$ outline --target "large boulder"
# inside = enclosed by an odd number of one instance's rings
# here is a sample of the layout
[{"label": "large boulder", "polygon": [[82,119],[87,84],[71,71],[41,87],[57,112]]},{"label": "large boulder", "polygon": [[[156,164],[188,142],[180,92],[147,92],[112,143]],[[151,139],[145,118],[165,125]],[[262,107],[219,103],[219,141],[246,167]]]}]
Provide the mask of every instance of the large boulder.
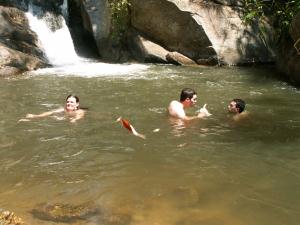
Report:
[{"label": "large boulder", "polygon": [[23,11],[16,8],[0,6],[0,34],[1,32],[0,41],[0,66],[2,73],[2,75],[11,73],[14,74],[24,71],[31,70],[48,65],[47,64],[47,61],[44,56],[44,54],[40,47],[38,39],[35,33],[30,30],[27,19]]},{"label": "large boulder", "polygon": [[[130,0],[131,6],[131,23],[134,28],[147,36],[151,40],[155,42],[171,52],[178,52],[197,62],[202,62],[208,60],[231,65],[243,64],[257,62],[270,62],[274,61],[274,54],[270,43],[272,43],[270,30],[268,23],[252,25],[245,25],[242,20],[243,10],[242,1],[217,0],[213,1],[195,0],[149,0],[145,1],[135,0]],[[263,25],[265,29],[258,29]]]},{"label": "large boulder", "polygon": [[169,53],[168,53],[166,57],[169,62],[174,64],[176,65],[180,65],[193,66],[197,65],[196,62],[195,62],[189,58],[177,52],[171,52]]},{"label": "large boulder", "polygon": [[111,13],[108,1],[106,0],[79,0],[79,4],[81,5],[81,11],[82,11],[81,15],[83,20],[83,24],[84,28],[92,34],[96,43],[98,50],[99,55],[105,58],[109,58],[110,52],[110,45],[109,38],[110,40],[111,18]]},{"label": "large boulder", "polygon": [[30,0],[0,0],[0,5],[7,7],[14,7],[19,9],[23,11],[27,11],[28,9],[28,1]]},{"label": "large boulder", "polygon": [[29,2],[34,5],[39,6],[46,10],[47,11],[55,11],[60,12],[60,8],[61,6],[64,2],[64,0],[45,0],[47,1],[43,0],[29,0],[29,1],[27,0],[27,2]]},{"label": "large boulder", "polygon": [[29,3],[38,6],[42,7],[45,11],[60,12],[60,6],[63,4],[64,0],[0,0],[0,5],[8,7],[12,7],[17,8],[23,11],[28,11],[29,7]]},{"label": "large boulder", "polygon": [[68,21],[68,25],[70,33],[71,34],[75,49],[77,54],[82,57],[89,58],[97,58],[99,55],[98,48],[95,41],[92,28],[88,16],[85,11],[82,4],[81,0],[72,0],[74,1],[69,1],[68,8],[68,14],[69,12]]},{"label": "large boulder", "polygon": [[135,58],[139,60],[141,62],[162,63],[166,63],[178,65],[194,66],[197,65],[194,61],[178,52],[171,52],[167,50],[159,45],[151,41],[146,37],[139,33],[134,30],[131,30],[128,36],[130,49],[134,57]]},{"label": "large boulder", "polygon": [[34,55],[38,57],[43,58],[43,53],[40,49],[40,46],[37,35],[32,31],[30,30],[29,26],[28,21],[23,11],[10,7],[6,7],[0,6],[0,31],[1,35],[0,38],[0,42],[1,42],[11,48],[21,51],[25,53]]},{"label": "large boulder", "polygon": [[192,17],[190,12],[180,10],[176,4],[170,1],[164,0],[149,0],[147,1],[131,0],[131,5],[132,9],[131,14],[131,23],[134,28],[148,36],[153,41],[170,51],[177,51],[195,60],[202,58],[209,57],[217,53],[210,47],[212,44],[205,33],[203,29]]},{"label": "large boulder", "polygon": [[4,45],[0,43],[0,76],[4,76],[15,75],[23,72],[28,71],[34,70],[39,68],[44,67],[47,65],[45,62],[38,58],[24,53],[20,51],[9,48]]},{"label": "large boulder", "polygon": [[134,58],[138,59],[140,62],[161,63],[166,63],[169,61],[165,58],[169,52],[165,49],[159,45],[147,39],[147,37],[146,37],[141,34],[140,34],[134,30],[131,30],[128,35],[129,45],[131,49],[130,49],[133,54]]}]

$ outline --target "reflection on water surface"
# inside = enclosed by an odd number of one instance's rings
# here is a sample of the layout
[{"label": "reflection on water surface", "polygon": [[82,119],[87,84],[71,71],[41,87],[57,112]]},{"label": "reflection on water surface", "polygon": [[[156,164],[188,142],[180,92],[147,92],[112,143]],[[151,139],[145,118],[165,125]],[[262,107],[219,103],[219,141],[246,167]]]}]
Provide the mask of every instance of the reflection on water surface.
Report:
[{"label": "reflection on water surface", "polygon": [[[300,115],[299,90],[270,77],[272,69],[236,68],[192,68],[155,65],[126,68],[127,74],[102,74],[100,69],[94,71],[92,75],[72,71],[72,75],[60,74],[29,74],[24,77],[0,80],[0,99],[2,107],[0,121],[0,172],[0,207],[14,212],[30,224],[76,224],[187,225],[203,224],[216,225],[283,225],[296,225],[300,219],[299,207],[300,203],[300,151]],[[193,86],[198,92],[198,107],[188,111],[191,115],[205,103],[213,115],[204,120],[186,122],[170,120],[165,109],[170,101],[179,98],[180,89]],[[58,120],[52,117],[21,123],[16,122],[28,113],[38,113],[56,108],[64,104],[64,99],[70,92],[80,96],[82,106],[90,108],[84,119],[73,124],[65,120]],[[250,118],[236,123],[226,111],[228,102],[236,96],[246,100]],[[146,135],[145,141],[134,136],[114,121],[120,116],[126,118],[142,133]],[[58,204],[66,208],[57,208],[63,211],[44,211]],[[68,214],[70,220],[63,220],[54,213]],[[43,218],[39,215],[30,212],[42,212]]]}]

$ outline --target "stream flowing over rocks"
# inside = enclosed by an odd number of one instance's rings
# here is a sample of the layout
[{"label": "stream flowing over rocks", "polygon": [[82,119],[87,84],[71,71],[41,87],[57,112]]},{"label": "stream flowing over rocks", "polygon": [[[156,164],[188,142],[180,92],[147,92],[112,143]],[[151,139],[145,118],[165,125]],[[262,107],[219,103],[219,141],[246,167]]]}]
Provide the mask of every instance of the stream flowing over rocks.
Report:
[{"label": "stream flowing over rocks", "polygon": [[276,49],[273,33],[274,29],[271,22],[266,18],[261,22],[249,25],[244,23],[242,19],[244,12],[244,1],[238,0],[216,0],[212,1],[202,0],[129,0],[129,14],[126,19],[127,29],[118,42],[114,38],[114,13],[108,0],[61,0],[57,1],[51,0],[0,0],[0,75],[10,75],[51,65],[36,34],[30,29],[25,14],[32,6],[40,7],[39,17],[44,19],[46,14],[55,17],[64,16],[74,43],[74,47],[78,55],[99,60],[111,62],[126,62],[135,61],[145,63],[168,63],[178,65],[203,65],[207,66],[224,65],[243,65],[272,63],[277,62],[279,70],[285,73],[294,83],[299,84],[299,57],[296,49],[293,45],[297,42],[299,50],[299,21],[299,15],[295,18],[291,28],[291,37],[289,42],[284,42],[280,51]]}]

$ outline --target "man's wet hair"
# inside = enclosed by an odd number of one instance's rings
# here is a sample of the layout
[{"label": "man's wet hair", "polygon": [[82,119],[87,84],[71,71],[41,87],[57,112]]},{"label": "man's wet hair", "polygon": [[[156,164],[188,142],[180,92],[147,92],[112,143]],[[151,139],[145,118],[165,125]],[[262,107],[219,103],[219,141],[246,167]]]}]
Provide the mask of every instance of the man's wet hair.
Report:
[{"label": "man's wet hair", "polygon": [[234,102],[236,102],[236,108],[238,109],[239,113],[242,113],[244,111],[246,104],[244,100],[240,99],[236,98],[238,99],[233,99]]},{"label": "man's wet hair", "polygon": [[196,91],[190,88],[185,88],[181,91],[180,100],[181,102],[185,101],[187,98],[192,99],[194,95],[197,95]]}]

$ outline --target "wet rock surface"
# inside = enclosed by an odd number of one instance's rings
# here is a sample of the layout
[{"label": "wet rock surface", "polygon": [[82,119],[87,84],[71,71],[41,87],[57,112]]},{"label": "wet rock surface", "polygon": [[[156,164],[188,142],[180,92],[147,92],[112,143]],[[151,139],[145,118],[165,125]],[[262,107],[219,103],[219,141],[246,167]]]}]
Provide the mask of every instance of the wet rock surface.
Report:
[{"label": "wet rock surface", "polygon": [[12,212],[6,210],[0,209],[0,224],[3,225],[25,225],[25,224],[22,219],[18,217]]},{"label": "wet rock surface", "polygon": [[37,36],[34,32],[29,29],[29,25],[26,17],[23,11],[16,8],[8,7],[4,7],[0,6],[0,72],[0,76],[4,76],[18,74],[24,71],[32,70],[43,67],[47,66],[48,64],[43,52],[41,50]]},{"label": "wet rock surface", "polygon": [[[95,224],[118,225],[126,225],[130,224],[131,216],[127,214],[122,214],[110,212],[109,210],[106,210],[92,204],[87,204],[89,203],[84,204],[76,205],[60,203],[56,203],[54,204],[43,204],[39,205],[34,209],[31,212],[34,217],[38,219],[43,220],[57,222],[72,223],[77,222],[75,223],[86,224],[88,220],[90,224]],[[82,221],[82,223],[79,222]]]},{"label": "wet rock surface", "polygon": [[36,206],[38,207],[34,209],[30,212],[34,215],[33,216],[39,219],[44,220],[59,222],[72,222],[78,220],[83,220],[96,215],[100,215],[100,209],[86,204],[80,205],[75,205],[59,203],[54,203],[56,204],[43,204]]}]

